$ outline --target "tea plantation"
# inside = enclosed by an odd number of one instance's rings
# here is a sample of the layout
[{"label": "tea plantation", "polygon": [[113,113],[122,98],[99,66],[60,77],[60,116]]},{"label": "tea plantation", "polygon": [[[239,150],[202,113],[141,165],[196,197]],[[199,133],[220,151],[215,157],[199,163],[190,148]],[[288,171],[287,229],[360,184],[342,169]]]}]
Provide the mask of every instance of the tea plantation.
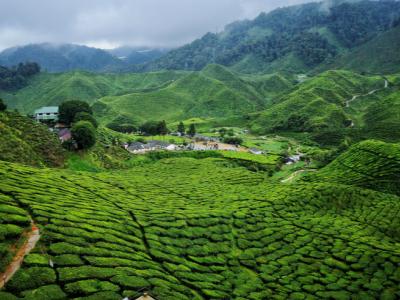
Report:
[{"label": "tea plantation", "polygon": [[242,167],[227,165],[224,158],[210,158],[198,159],[181,157],[164,159],[125,171],[98,173],[78,173],[69,171],[31,168],[0,161],[1,262],[7,261],[9,245],[15,243],[20,233],[28,226],[30,215],[40,228],[41,238],[33,251],[25,258],[23,266],[0,293],[0,299],[120,299],[137,295],[139,290],[149,290],[157,299],[377,299],[396,299],[400,297],[400,198],[394,195],[347,185],[320,182],[280,185],[269,182],[264,173],[252,172]]}]

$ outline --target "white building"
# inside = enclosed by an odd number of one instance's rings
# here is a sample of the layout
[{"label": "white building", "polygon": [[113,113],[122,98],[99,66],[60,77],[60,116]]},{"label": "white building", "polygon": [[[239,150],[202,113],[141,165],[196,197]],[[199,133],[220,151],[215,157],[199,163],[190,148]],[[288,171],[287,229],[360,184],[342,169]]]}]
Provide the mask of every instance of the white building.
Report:
[{"label": "white building", "polygon": [[50,121],[58,121],[59,108],[56,106],[51,106],[47,107],[43,107],[34,111],[34,117],[37,122]]}]

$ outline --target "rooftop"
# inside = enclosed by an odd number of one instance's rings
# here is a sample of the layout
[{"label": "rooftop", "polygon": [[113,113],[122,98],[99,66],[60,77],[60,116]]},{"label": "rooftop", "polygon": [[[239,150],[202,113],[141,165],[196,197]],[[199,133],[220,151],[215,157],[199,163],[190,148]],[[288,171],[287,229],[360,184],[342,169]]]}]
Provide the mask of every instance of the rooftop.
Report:
[{"label": "rooftop", "polygon": [[59,107],[57,106],[49,106],[47,107],[42,107],[34,111],[34,114],[47,113],[58,113],[59,109]]}]

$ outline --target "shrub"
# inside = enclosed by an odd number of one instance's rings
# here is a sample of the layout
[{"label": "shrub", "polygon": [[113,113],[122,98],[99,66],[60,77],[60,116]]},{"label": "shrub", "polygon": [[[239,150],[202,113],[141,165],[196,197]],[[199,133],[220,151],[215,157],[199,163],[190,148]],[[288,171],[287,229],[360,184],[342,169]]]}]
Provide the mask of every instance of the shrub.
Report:
[{"label": "shrub", "polygon": [[102,281],[95,279],[92,279],[88,280],[84,280],[67,284],[65,286],[65,291],[70,294],[75,295],[86,294],[90,294],[95,292],[106,291],[112,291],[116,292],[120,290],[118,286],[106,281]]},{"label": "shrub", "polygon": [[80,149],[87,149],[92,147],[96,142],[96,133],[95,129],[91,123],[86,121],[81,121],[73,125],[71,131],[72,137],[77,144],[79,150]]},{"label": "shrub", "polygon": [[223,140],[224,143],[235,145],[240,145],[244,142],[243,141],[240,137],[232,137],[228,136],[229,137],[225,137]]},{"label": "shrub", "polygon": [[[38,288],[34,290],[22,292],[24,299],[37,300],[62,300],[67,298],[67,296],[63,291],[58,285],[50,285],[46,286],[43,286]],[[2,298],[0,297],[0,299],[4,299]]]},{"label": "shrub", "polygon": [[15,291],[17,292],[29,289],[33,289],[48,284],[54,283],[56,280],[56,275],[53,269],[49,268],[41,267],[32,267],[28,269],[20,269],[7,284],[7,289],[11,291]]},{"label": "shrub", "polygon": [[80,121],[86,121],[90,122],[96,129],[98,126],[98,124],[95,118],[90,114],[86,112],[79,112],[75,115],[74,119],[74,123],[76,123]]}]

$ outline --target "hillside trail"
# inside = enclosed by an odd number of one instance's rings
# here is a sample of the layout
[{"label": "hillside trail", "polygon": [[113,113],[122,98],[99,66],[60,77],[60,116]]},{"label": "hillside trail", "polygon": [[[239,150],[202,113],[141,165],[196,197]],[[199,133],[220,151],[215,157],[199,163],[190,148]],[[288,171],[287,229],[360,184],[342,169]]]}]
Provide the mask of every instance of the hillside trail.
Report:
[{"label": "hillside trail", "polygon": [[[346,107],[349,107],[351,102],[352,102],[358,99],[358,98],[368,96],[373,94],[381,90],[383,89],[381,89],[375,89],[368,92],[369,93],[359,95],[355,95],[350,99],[346,101]],[[384,89],[388,88],[389,87],[389,83],[387,79],[384,79]]]},{"label": "hillside trail", "polygon": [[25,256],[33,249],[40,238],[40,234],[39,229],[31,219],[31,226],[30,231],[22,233],[22,237],[26,239],[21,247],[17,251],[14,256],[12,261],[5,269],[4,273],[0,274],[0,289],[4,287],[7,282],[12,278],[14,274],[18,271],[22,264]]},{"label": "hillside trail", "polygon": [[281,183],[287,183],[293,181],[297,175],[298,175],[305,172],[314,172],[318,170],[314,169],[300,169],[300,170],[293,172],[288,178],[281,180]]},{"label": "hillside trail", "polygon": [[[384,79],[384,88],[371,90],[371,91],[365,94],[359,95],[355,95],[350,99],[346,101],[346,107],[350,107],[350,103],[358,99],[359,98],[367,96],[372,95],[375,93],[384,89],[387,89],[389,86],[389,82],[385,77]],[[354,120],[351,120],[350,128],[351,126],[351,128],[355,126]]]}]

